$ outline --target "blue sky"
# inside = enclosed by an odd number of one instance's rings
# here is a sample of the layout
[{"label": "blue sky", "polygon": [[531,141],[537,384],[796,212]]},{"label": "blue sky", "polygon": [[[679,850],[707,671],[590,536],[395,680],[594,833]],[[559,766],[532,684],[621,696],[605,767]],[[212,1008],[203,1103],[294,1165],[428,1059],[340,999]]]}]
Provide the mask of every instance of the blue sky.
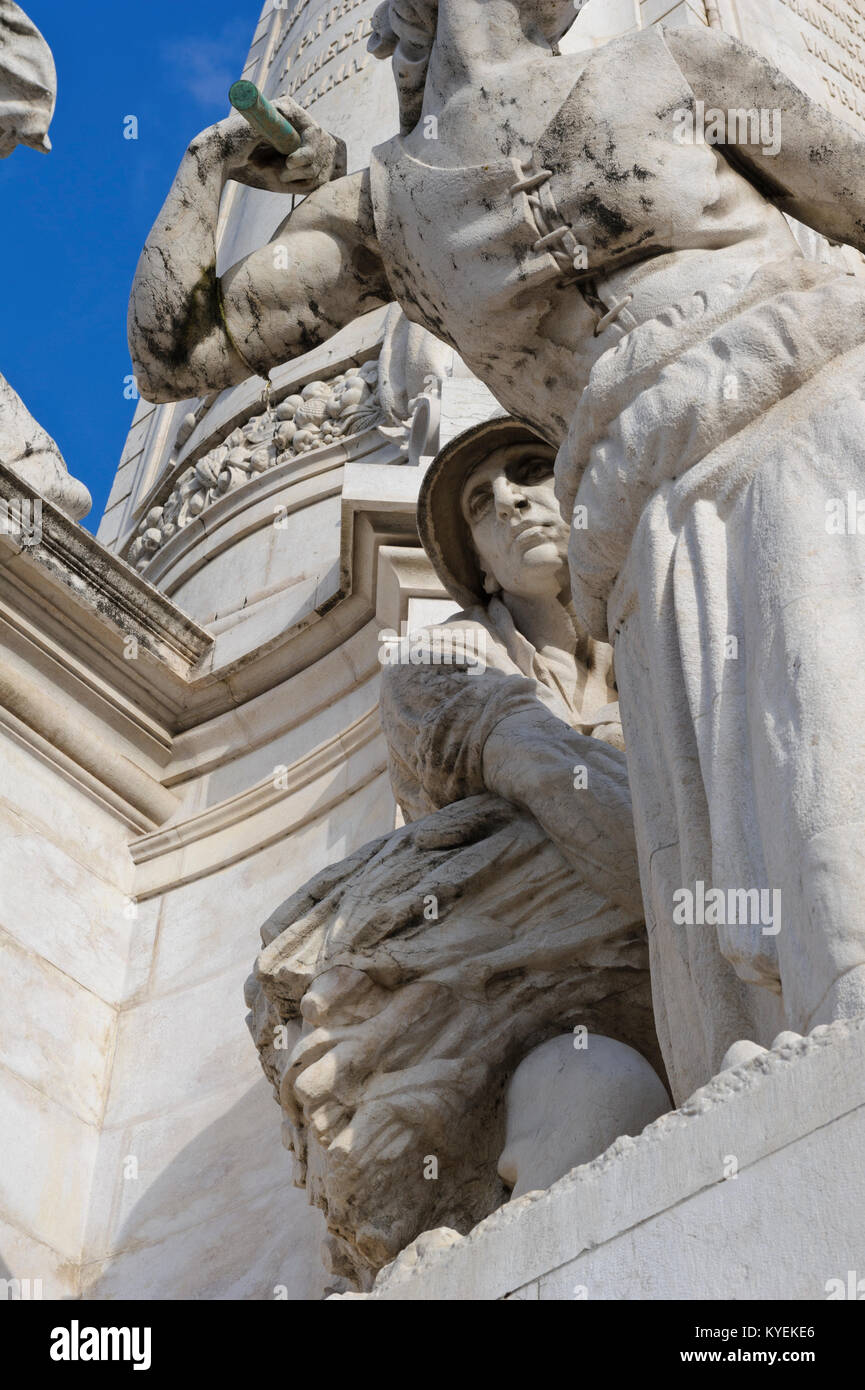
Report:
[{"label": "blue sky", "polygon": [[[139,252],[189,140],[199,130],[227,114],[227,89],[239,74],[263,5],[257,0],[19,0],[53,48],[58,75],[58,103],[50,134],[54,150],[46,156],[21,147],[0,164],[4,217],[0,226],[3,308],[0,318],[0,368],[61,448],[71,472],[89,486],[95,506],[83,525],[96,530],[135,407],[122,393],[130,368],[125,329],[127,297]],[[124,140],[124,117],[138,117],[138,140]]]}]

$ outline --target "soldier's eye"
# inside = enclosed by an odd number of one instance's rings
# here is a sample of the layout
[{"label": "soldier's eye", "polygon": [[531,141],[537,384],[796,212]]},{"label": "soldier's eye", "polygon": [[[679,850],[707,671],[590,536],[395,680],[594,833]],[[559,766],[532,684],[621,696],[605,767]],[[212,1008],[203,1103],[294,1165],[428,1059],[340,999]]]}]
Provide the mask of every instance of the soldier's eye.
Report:
[{"label": "soldier's eye", "polygon": [[554,468],[552,460],[540,457],[521,459],[510,466],[508,473],[511,481],[527,485],[543,482],[553,476]]},{"label": "soldier's eye", "polygon": [[492,490],[487,487],[482,487],[477,489],[470,494],[467,505],[468,511],[472,520],[476,520],[480,518],[488,508],[492,500]]}]

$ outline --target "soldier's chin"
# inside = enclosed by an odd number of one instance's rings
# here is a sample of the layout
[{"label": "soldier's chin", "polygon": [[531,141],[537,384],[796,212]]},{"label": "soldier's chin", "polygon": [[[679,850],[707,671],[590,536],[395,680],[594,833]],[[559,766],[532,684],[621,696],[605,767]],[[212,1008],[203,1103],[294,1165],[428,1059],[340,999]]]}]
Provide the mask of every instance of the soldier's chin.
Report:
[{"label": "soldier's chin", "polygon": [[556,542],[548,538],[539,537],[526,540],[522,546],[518,547],[521,568],[531,572],[536,575],[538,571],[548,570],[552,576],[557,574],[562,566],[562,557]]}]

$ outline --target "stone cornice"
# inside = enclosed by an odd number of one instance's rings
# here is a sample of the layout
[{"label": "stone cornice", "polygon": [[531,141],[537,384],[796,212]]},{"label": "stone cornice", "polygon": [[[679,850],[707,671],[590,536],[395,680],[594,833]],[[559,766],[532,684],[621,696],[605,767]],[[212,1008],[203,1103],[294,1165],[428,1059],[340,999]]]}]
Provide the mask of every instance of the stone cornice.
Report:
[{"label": "stone cornice", "polygon": [[[253,378],[239,386],[203,399],[187,420],[196,422],[190,431],[181,423],[169,466],[163,468],[147,492],[136,500],[131,512],[138,530],[151,509],[162,507],[185,474],[208,457],[232,432],[241,430],[264,411],[261,379]],[[293,393],[301,393],[312,383],[318,381],[332,382],[339,375],[374,363],[380,351],[385,310],[377,310],[353,326],[351,345],[345,342],[342,334],[302,358],[276,367],[271,374],[270,404],[274,409]],[[134,531],[120,540],[118,552],[125,555],[136,540]]]},{"label": "stone cornice", "polygon": [[296,761],[240,793],[179,823],[144,835],[129,847],[137,869],[135,897],[140,901],[170,888],[196,880],[285,838],[307,822],[324,815],[350,795],[386,771],[386,756],[376,705],[343,731]]},{"label": "stone cornice", "polygon": [[[351,480],[344,506],[342,582],[337,592],[300,623],[233,662],[218,665],[213,635],[185,616],[174,603],[0,464],[0,502],[31,507],[39,523],[28,538],[0,530],[0,619],[4,651],[1,723],[6,733],[119,815],[142,839],[135,848],[145,897],[165,884],[197,878],[282,836],[383,773],[386,760],[374,713],[293,764],[278,788],[264,782],[195,816],[181,832],[171,821],[180,811],[183,784],[197,777],[201,764],[214,769],[259,745],[302,722],[322,706],[317,667],[325,661],[331,697],[374,677],[362,631],[376,616],[380,552],[386,547],[388,610],[399,611],[404,557],[412,573],[406,591],[427,594],[428,577],[414,575],[418,560],[414,505],[420,470],[358,461],[350,463]],[[337,460],[318,457],[297,460],[290,466],[307,479],[298,486],[322,486]],[[258,697],[266,702],[265,718],[251,739],[247,726],[256,719],[245,708]],[[364,454],[368,441],[353,438],[349,452]],[[287,708],[279,692],[297,678]],[[233,510],[242,499],[226,498],[220,505]],[[346,785],[346,762],[352,762],[352,787]]]},{"label": "stone cornice", "polygon": [[[348,441],[335,443],[306,455],[286,459],[266,472],[249,479],[238,488],[213,501],[204,514],[192,519],[163,543],[148,564],[147,573],[151,581],[160,583],[170,574],[169,589],[184,581],[194,569],[210,561],[219,551],[221,542],[215,539],[218,532],[239,515],[245,515],[270,498],[284,495],[284,513],[288,514],[320,498],[338,494],[341,488],[341,470],[347,458],[357,451],[376,447],[367,435]],[[182,568],[186,557],[195,554],[206,538],[208,542],[206,555],[199,557],[191,570]],[[253,529],[273,524],[274,514],[272,504],[270,511]],[[310,487],[310,481],[334,473],[335,478]]]},{"label": "stone cornice", "polygon": [[[284,474],[286,465],[299,464],[309,456],[328,451],[335,444],[388,423],[378,395],[378,365],[374,362],[307,383],[300,394],[287,385],[276,388],[267,408],[261,402],[252,414],[245,410],[208,436],[206,451],[185,456],[157,485],[136,531],[122,553],[135,568],[153,575],[164,549],[181,538],[188,529],[207,527],[211,513],[238,491],[244,493],[272,472]],[[407,442],[409,421],[402,427]]]},{"label": "stone cornice", "polygon": [[12,562],[31,570],[38,568],[53,579],[72,604],[99,615],[105,625],[137,640],[140,646],[177,675],[188,680],[191,670],[212,646],[212,637],[164,596],[113,555],[93,537],[38,494],[6,466],[0,463],[0,500],[8,506],[24,501],[41,507],[41,537],[32,545],[23,546],[15,536],[0,531],[0,568]]}]

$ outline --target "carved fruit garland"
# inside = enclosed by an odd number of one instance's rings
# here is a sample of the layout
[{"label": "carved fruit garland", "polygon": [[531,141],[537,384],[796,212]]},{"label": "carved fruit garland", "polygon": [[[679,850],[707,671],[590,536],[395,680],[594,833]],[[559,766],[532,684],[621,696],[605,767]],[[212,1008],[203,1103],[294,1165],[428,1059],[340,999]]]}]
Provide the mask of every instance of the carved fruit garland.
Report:
[{"label": "carved fruit garland", "polygon": [[288,396],[276,406],[250,418],[184,472],[163,505],[151,508],[139,526],[128,555],[129,563],[139,570],[145,569],[161,546],[200,515],[217,499],[234,491],[255,476],[289,460],[376,425],[384,419],[378,393],[378,362],[370,362],[325,381],[309,382],[300,393]]}]

